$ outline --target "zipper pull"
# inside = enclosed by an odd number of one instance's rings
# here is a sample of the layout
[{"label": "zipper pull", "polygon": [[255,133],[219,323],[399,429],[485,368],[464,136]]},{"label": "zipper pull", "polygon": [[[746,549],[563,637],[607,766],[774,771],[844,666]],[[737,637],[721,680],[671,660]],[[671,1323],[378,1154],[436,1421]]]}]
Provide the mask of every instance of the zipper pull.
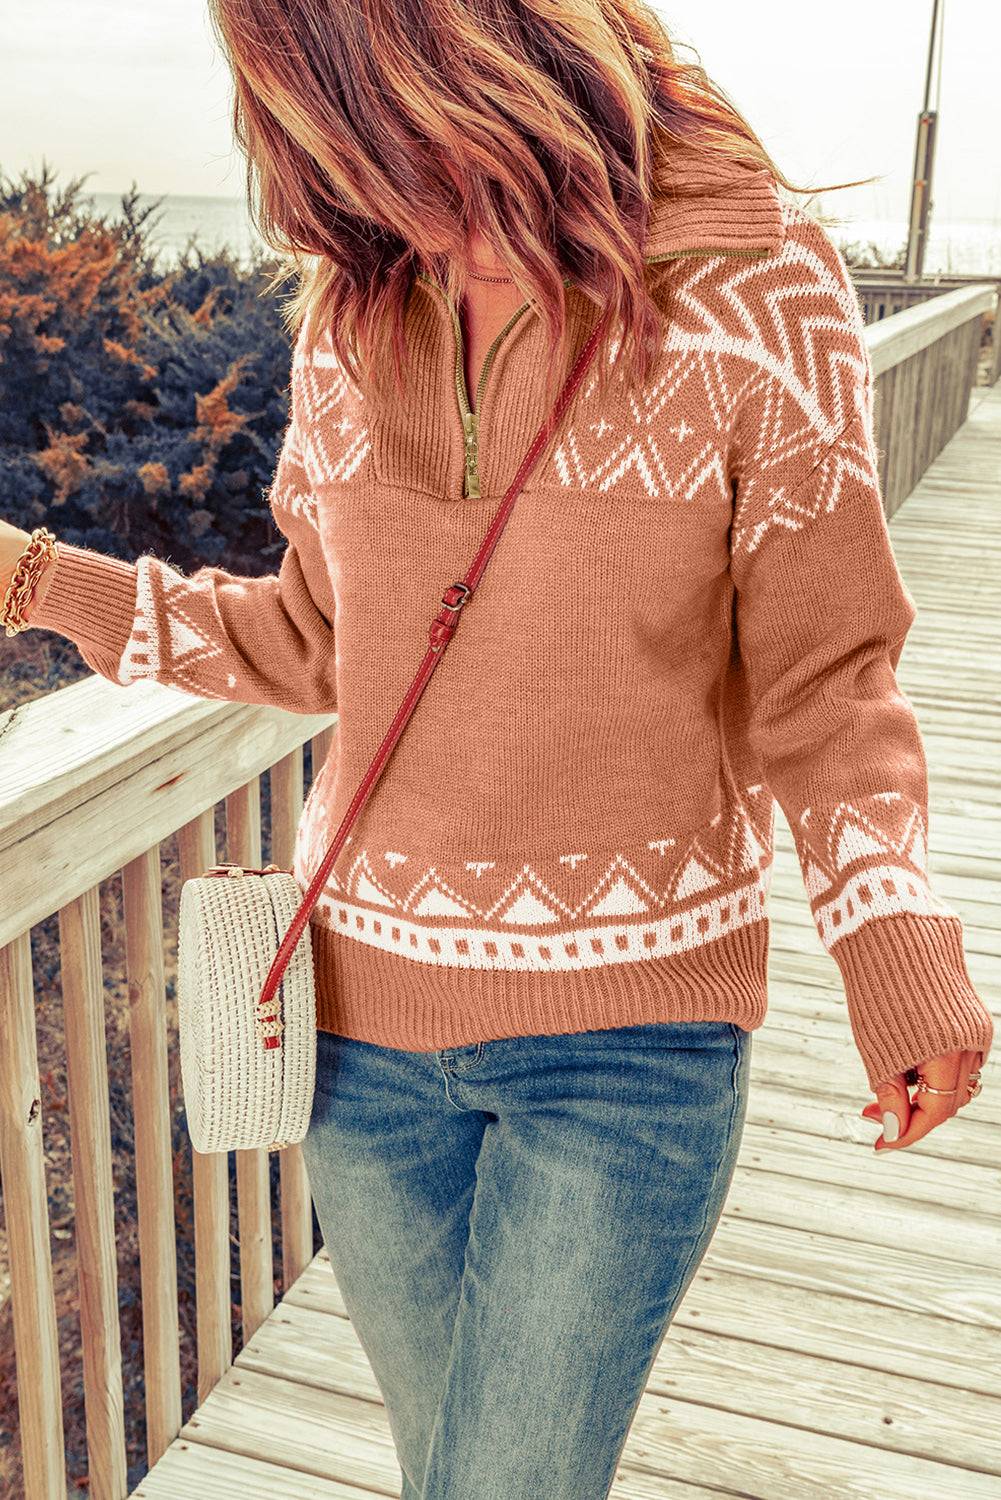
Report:
[{"label": "zipper pull", "polygon": [[481,498],[478,468],[478,412],[468,411],[463,413],[465,459],[464,496],[471,498]]}]

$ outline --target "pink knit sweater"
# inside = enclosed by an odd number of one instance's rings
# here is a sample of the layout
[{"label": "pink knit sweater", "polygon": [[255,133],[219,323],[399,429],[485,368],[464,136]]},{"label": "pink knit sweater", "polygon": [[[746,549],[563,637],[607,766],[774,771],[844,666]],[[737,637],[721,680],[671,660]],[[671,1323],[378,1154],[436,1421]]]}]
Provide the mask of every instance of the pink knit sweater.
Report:
[{"label": "pink knit sweater", "polygon": [[[617,391],[599,408],[589,376],[518,503],[462,625],[336,866],[312,921],[321,1028],[381,1044],[423,1050],[512,1035],[568,1032],[662,1020],[721,1019],[754,1029],[764,1020],[774,798],[794,834],[814,922],[843,979],[851,1025],[871,1085],[941,1051],[991,1046],[992,1022],[967,973],[960,920],[928,883],[926,766],[918,726],[894,672],[916,609],[893,560],[877,477],[871,368],[857,293],[833,240],[804,210],[780,199],[767,172],[721,168],[694,196],[658,198],[643,248],[664,320],[660,357],[643,390]],[[539,318],[525,306],[493,346],[473,421],[455,324],[439,287],[418,278],[406,305],[412,394],[387,410],[368,410],[322,337],[310,358],[301,338],[293,358],[291,415],[269,500],[288,545],[277,576],[244,579],[207,566],[188,576],[150,555],[131,565],[62,543],[28,617],[73,639],[92,668],[122,685],[150,677],[207,697],[339,713],[334,748],[312,787],[299,829],[293,873],[306,886],[416,667],[443,588],[462,573],[541,418],[540,385],[549,358]],[[573,284],[566,293],[574,358],[599,312]]]}]

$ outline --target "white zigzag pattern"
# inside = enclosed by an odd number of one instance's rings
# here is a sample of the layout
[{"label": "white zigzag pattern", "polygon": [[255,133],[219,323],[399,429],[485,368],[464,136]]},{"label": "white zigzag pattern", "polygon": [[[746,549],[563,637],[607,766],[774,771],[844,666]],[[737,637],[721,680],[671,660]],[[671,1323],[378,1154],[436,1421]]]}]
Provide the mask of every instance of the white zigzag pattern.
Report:
[{"label": "white zigzag pattern", "polygon": [[[562,485],[608,491],[629,474],[638,474],[649,496],[687,503],[697,498],[728,498],[731,489],[723,460],[738,404],[755,402],[756,448],[747,470],[765,478],[741,499],[741,511],[756,520],[736,527],[732,545],[754,551],[771,525],[796,530],[837,505],[847,479],[878,485],[870,443],[873,396],[861,308],[844,264],[808,214],[795,204],[784,203],[786,237],[779,255],[749,262],[721,256],[694,259],[672,287],[673,314],[665,328],[660,359],[668,364],[646,391],[623,402],[619,423],[594,420],[592,403],[598,379],[592,375],[574,409],[573,421],[554,452],[552,463]],[[698,393],[686,392],[712,429],[701,451],[665,462],[658,442],[663,440],[662,413],[690,382],[698,383]],[[800,460],[799,472],[808,473],[811,455],[821,460],[832,443],[838,445],[819,479],[823,493],[793,499],[779,478],[770,490],[766,478]],[[849,431],[860,416],[863,434],[853,442]],[[676,427],[668,429],[681,442],[686,435]],[[803,310],[804,299],[820,306]]]},{"label": "white zigzag pattern", "polygon": [[[821,514],[834,512],[845,486],[854,482],[876,487],[878,480],[868,444],[853,438],[849,435],[844,436],[808,476],[809,483],[801,483],[788,492],[783,484],[772,490],[760,478],[745,485],[734,515],[731,546],[734,553],[742,548],[749,553],[755,551],[768,531],[776,526],[797,532]],[[766,493],[763,500],[757,498],[762,490]],[[752,518],[748,523],[744,519],[748,514]]]},{"label": "white zigzag pattern", "polygon": [[[705,350],[694,360],[678,358],[645,392],[630,392],[625,400],[633,426],[619,437],[593,468],[586,463],[580,450],[594,448],[593,435],[600,425],[600,436],[615,430],[605,415],[598,424],[591,420],[588,405],[596,389],[597,377],[592,374],[584,390],[578,421],[570,427],[552,457],[561,482],[584,490],[593,486],[605,492],[634,469],[653,499],[662,494],[685,502],[693,498],[708,480],[718,496],[728,493],[721,455],[721,438],[733,398],[727,387],[724,364],[713,350]],[[685,470],[678,475],[676,462],[663,459],[658,439],[669,433],[682,443],[692,430],[657,426],[669,404],[689,381],[700,377],[699,407],[713,422],[716,439],[707,438],[701,453],[687,458]]]}]

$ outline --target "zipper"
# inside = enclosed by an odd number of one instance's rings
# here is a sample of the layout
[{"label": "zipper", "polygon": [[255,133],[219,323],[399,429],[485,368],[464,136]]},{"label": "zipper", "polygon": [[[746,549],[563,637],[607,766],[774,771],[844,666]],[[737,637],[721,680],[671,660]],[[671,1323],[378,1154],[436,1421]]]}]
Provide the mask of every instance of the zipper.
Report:
[{"label": "zipper", "polygon": [[[475,410],[470,401],[465,374],[464,344],[460,317],[456,309],[439,283],[422,272],[415,278],[433,287],[441,296],[452,319],[456,350],[455,381],[458,408],[463,430],[464,458],[463,498],[481,499],[479,451],[479,422],[487,380],[498,349],[503,340],[531,305],[527,300],[513,313],[492,342],[485,355],[476,390]],[[768,249],[740,249],[713,247],[709,248],[683,249],[643,258],[647,264],[665,261],[684,255],[728,255],[763,256],[772,252]],[[564,287],[572,285],[572,278],[564,278]]]},{"label": "zipper", "polygon": [[[485,355],[476,390],[475,410],[470,402],[465,373],[465,355],[461,321],[456,309],[438,282],[419,272],[417,278],[434,287],[444,301],[452,319],[456,350],[455,381],[458,407],[463,430],[464,448],[464,498],[481,498],[479,454],[479,420],[488,377],[498,349],[503,340],[531,305],[527,300],[513,313],[492,342]],[[572,285],[572,278],[564,278],[564,287]]]},{"label": "zipper", "polygon": [[680,249],[644,258],[646,264],[657,263],[684,256],[697,255],[718,256],[723,255],[756,258],[775,253],[768,247],[743,248],[725,247],[693,247]]},{"label": "zipper", "polygon": [[463,497],[476,499],[481,497],[479,460],[479,419],[486,383],[499,345],[531,304],[526,300],[507,321],[487,350],[477,384],[475,411],[470,403],[464,367],[464,345],[460,318],[456,309],[440,284],[420,272],[417,279],[424,281],[440,294],[452,319],[456,350],[455,383],[458,407],[463,430],[464,452],[464,474]]},{"label": "zipper", "polygon": [[485,355],[476,390],[475,410],[470,404],[465,377],[463,339],[460,319],[454,307],[450,307],[456,339],[456,389],[464,435],[464,496],[468,498],[480,498],[479,439],[479,422],[485,388],[491,367],[500,344],[531,304],[527,300],[512,315],[492,342]]}]

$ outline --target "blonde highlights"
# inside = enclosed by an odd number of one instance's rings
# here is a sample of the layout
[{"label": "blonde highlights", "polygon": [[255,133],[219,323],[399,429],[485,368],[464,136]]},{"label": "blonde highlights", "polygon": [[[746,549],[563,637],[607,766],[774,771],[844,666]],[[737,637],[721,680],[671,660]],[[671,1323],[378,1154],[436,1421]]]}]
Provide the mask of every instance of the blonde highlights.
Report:
[{"label": "blonde highlights", "polygon": [[388,372],[401,393],[405,372],[404,307],[414,274],[437,278],[458,306],[467,278],[466,237],[474,226],[488,241],[544,321],[553,353],[551,400],[558,389],[567,358],[564,277],[611,314],[628,378],[644,378],[661,322],[645,273],[641,240],[652,198],[680,156],[719,153],[738,166],[766,167],[786,190],[803,193],[782,175],[751,128],[699,64],[680,60],[659,17],[638,0],[211,0],[210,13],[234,78],[234,128],[246,160],[248,197],[257,230],[284,260],[272,287],[296,279],[282,310],[293,335],[307,315],[310,340],[328,328],[336,357],[365,394],[384,397]]}]

